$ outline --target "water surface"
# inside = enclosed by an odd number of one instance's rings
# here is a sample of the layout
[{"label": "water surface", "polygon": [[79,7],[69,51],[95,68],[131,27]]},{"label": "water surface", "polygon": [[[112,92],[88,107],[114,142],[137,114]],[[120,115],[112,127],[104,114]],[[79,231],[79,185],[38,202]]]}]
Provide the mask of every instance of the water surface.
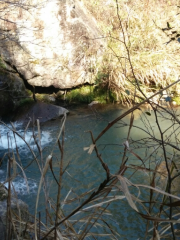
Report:
[{"label": "water surface", "polygon": [[[83,149],[90,146],[92,142],[89,130],[92,131],[94,138],[106,127],[108,123],[120,115],[126,110],[122,106],[116,105],[111,105],[106,107],[91,109],[86,106],[74,109],[70,109],[70,115],[68,115],[65,125],[64,164],[64,168],[68,166],[63,176],[62,200],[71,191],[71,196],[85,192],[90,189],[99,186],[102,181],[106,178],[106,174],[94,151],[90,154]],[[115,174],[119,169],[122,159],[124,148],[124,143],[127,139],[128,131],[129,127],[124,125],[129,125],[131,116],[127,116],[123,121],[116,124],[98,140],[97,145],[99,151],[104,161],[109,167],[111,174]],[[108,220],[124,240],[135,239],[141,239],[144,237],[146,221],[139,216],[129,205],[126,198],[112,203],[108,209],[112,214],[112,220]],[[147,139],[149,133],[153,136],[160,137],[154,114],[149,115],[145,113],[148,110],[143,109],[134,111],[134,124],[136,127],[131,130],[131,134],[129,140],[130,148],[132,143],[132,150],[144,160],[150,152],[154,151],[157,143],[151,143],[149,149],[145,148]],[[28,168],[26,172],[30,190],[28,194],[26,184],[21,175],[14,180],[14,186],[20,198],[29,204],[30,213],[34,213],[34,209],[40,174],[35,160]],[[44,160],[50,154],[55,143],[62,123],[60,119],[46,123],[41,128],[41,143],[43,150],[43,156]],[[1,125],[1,156],[9,146],[15,153],[15,145],[12,134],[5,126]],[[16,138],[19,153],[23,167],[26,167],[32,160],[32,156],[26,145],[20,138]],[[49,196],[52,201],[56,201],[57,193],[57,186],[51,172],[47,172],[47,183],[49,191]],[[150,177],[146,172],[138,171],[129,179],[134,183],[149,184]],[[53,167],[57,180],[59,175],[60,159],[61,155],[58,147],[55,147],[53,153]],[[128,160],[127,165],[133,164],[134,165],[142,166],[142,162],[132,153],[128,152],[127,155]],[[26,132],[26,139],[34,151],[38,153],[36,145],[32,139],[32,128]],[[3,182],[6,178],[6,161],[4,161],[0,173],[0,180]],[[43,214],[44,208],[44,195],[42,190],[40,197],[38,210]],[[161,122],[162,129],[166,129],[171,123],[171,121],[163,118]],[[160,159],[163,151],[157,151],[153,161]],[[130,169],[126,172],[125,176],[129,178],[135,170]],[[141,190],[142,199],[146,200],[146,190]],[[73,209],[74,205],[68,205],[65,209],[67,212]],[[17,126],[19,133],[23,134],[22,126]],[[131,191],[137,194],[136,189],[130,187]],[[11,140],[7,141],[7,130],[9,134]],[[149,161],[146,162],[148,167]]]}]

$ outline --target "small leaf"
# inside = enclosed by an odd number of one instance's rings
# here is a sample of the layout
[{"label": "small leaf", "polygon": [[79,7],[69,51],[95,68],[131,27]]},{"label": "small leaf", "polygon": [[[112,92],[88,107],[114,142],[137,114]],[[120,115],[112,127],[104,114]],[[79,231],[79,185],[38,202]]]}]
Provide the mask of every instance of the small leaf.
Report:
[{"label": "small leaf", "polygon": [[88,149],[88,154],[91,154],[93,152],[95,145],[93,144],[91,144],[90,147],[84,147],[84,151],[87,151]]},{"label": "small leaf", "polygon": [[85,151],[89,150],[89,147],[84,147],[83,150]]},{"label": "small leaf", "polygon": [[141,213],[139,213],[141,216],[147,220],[149,220],[157,222],[166,222],[179,223],[179,220],[169,219],[160,218],[151,216],[150,215],[146,215]]},{"label": "small leaf", "polygon": [[129,148],[129,143],[127,139],[123,144],[123,145],[127,147],[128,150]]},{"label": "small leaf", "polygon": [[[121,176],[122,175],[117,175],[117,177],[121,184],[122,190],[130,206],[137,212],[139,212],[134,202],[133,203],[133,199],[131,193],[129,192],[128,184],[130,183],[130,181],[127,181],[126,182],[126,178]],[[127,182],[129,183],[127,184]]]},{"label": "small leaf", "polygon": [[129,90],[125,90],[125,92],[128,94],[126,95],[130,95],[130,91]]},{"label": "small leaf", "polygon": [[91,144],[89,148],[88,154],[91,154],[93,152],[95,145],[96,144]]},{"label": "small leaf", "polygon": [[148,115],[151,116],[151,113],[149,112],[144,112]]}]

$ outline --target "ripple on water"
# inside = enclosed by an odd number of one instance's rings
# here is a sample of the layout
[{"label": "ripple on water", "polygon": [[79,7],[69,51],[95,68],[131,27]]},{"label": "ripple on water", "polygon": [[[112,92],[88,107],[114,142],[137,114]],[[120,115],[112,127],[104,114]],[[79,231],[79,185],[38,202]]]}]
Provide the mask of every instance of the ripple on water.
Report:
[{"label": "ripple on water", "polygon": [[[12,191],[19,195],[19,196],[31,194],[35,194],[37,191],[37,186],[38,188],[37,182],[33,180],[28,180],[27,183],[24,179],[20,178],[16,178],[16,180],[11,183],[11,187]],[[5,183],[5,185],[8,189],[8,183]]]}]

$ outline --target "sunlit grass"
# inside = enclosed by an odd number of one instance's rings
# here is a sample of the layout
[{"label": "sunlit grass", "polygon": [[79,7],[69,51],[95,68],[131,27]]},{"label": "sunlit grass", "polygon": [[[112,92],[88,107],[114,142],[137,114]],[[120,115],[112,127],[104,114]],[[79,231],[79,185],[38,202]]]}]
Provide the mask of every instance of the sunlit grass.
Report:
[{"label": "sunlit grass", "polygon": [[[108,73],[109,77],[106,78],[109,88],[116,93],[120,101],[124,102],[128,101],[131,102],[134,98],[133,94],[135,89],[135,81],[132,71],[132,66],[136,79],[143,84],[147,92],[151,91],[152,88],[161,88],[177,80],[180,74],[180,54],[178,41],[173,41],[169,42],[171,38],[171,30],[165,31],[161,30],[167,27],[167,22],[169,22],[173,30],[178,30],[180,19],[178,13],[179,9],[178,7],[179,1],[142,1],[118,1],[119,14],[120,18],[118,18],[116,1],[106,1],[106,3],[102,2],[102,0],[96,1],[91,0],[83,2],[97,20],[103,34],[107,41],[107,48],[105,47],[103,62],[102,60],[100,64],[97,59],[95,78],[96,80],[99,72]],[[124,33],[124,36],[119,22],[121,21]],[[127,88],[130,94],[127,96]],[[176,91],[176,89],[172,89],[172,91]]]},{"label": "sunlit grass", "polygon": [[74,89],[68,92],[66,97],[67,101],[72,102],[73,102],[90,103],[94,98],[93,91],[90,86],[85,86],[83,87]]},{"label": "sunlit grass", "polygon": [[95,86],[82,86],[84,87],[74,89],[68,92],[66,96],[66,100],[71,103],[86,103],[88,104],[92,102],[93,101],[98,101],[99,103],[103,103],[112,102],[116,101],[116,97],[113,92],[112,92],[108,89],[104,87],[100,87],[102,86],[98,84]]}]

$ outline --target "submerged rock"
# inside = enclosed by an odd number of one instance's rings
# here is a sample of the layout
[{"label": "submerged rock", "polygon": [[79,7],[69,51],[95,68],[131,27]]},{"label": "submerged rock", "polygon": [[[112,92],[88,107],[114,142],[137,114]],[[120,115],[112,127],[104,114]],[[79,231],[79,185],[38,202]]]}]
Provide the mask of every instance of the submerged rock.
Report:
[{"label": "submerged rock", "polygon": [[87,105],[90,107],[91,107],[96,104],[99,104],[99,101],[93,101],[89,104]]},{"label": "submerged rock", "polygon": [[56,119],[62,116],[66,113],[68,113],[70,112],[66,109],[62,107],[54,105],[41,102],[37,102],[32,106],[24,113],[23,114],[16,117],[15,120],[20,122],[27,123],[30,119],[32,123],[36,123],[35,122],[38,118],[41,124],[50,120]]}]

